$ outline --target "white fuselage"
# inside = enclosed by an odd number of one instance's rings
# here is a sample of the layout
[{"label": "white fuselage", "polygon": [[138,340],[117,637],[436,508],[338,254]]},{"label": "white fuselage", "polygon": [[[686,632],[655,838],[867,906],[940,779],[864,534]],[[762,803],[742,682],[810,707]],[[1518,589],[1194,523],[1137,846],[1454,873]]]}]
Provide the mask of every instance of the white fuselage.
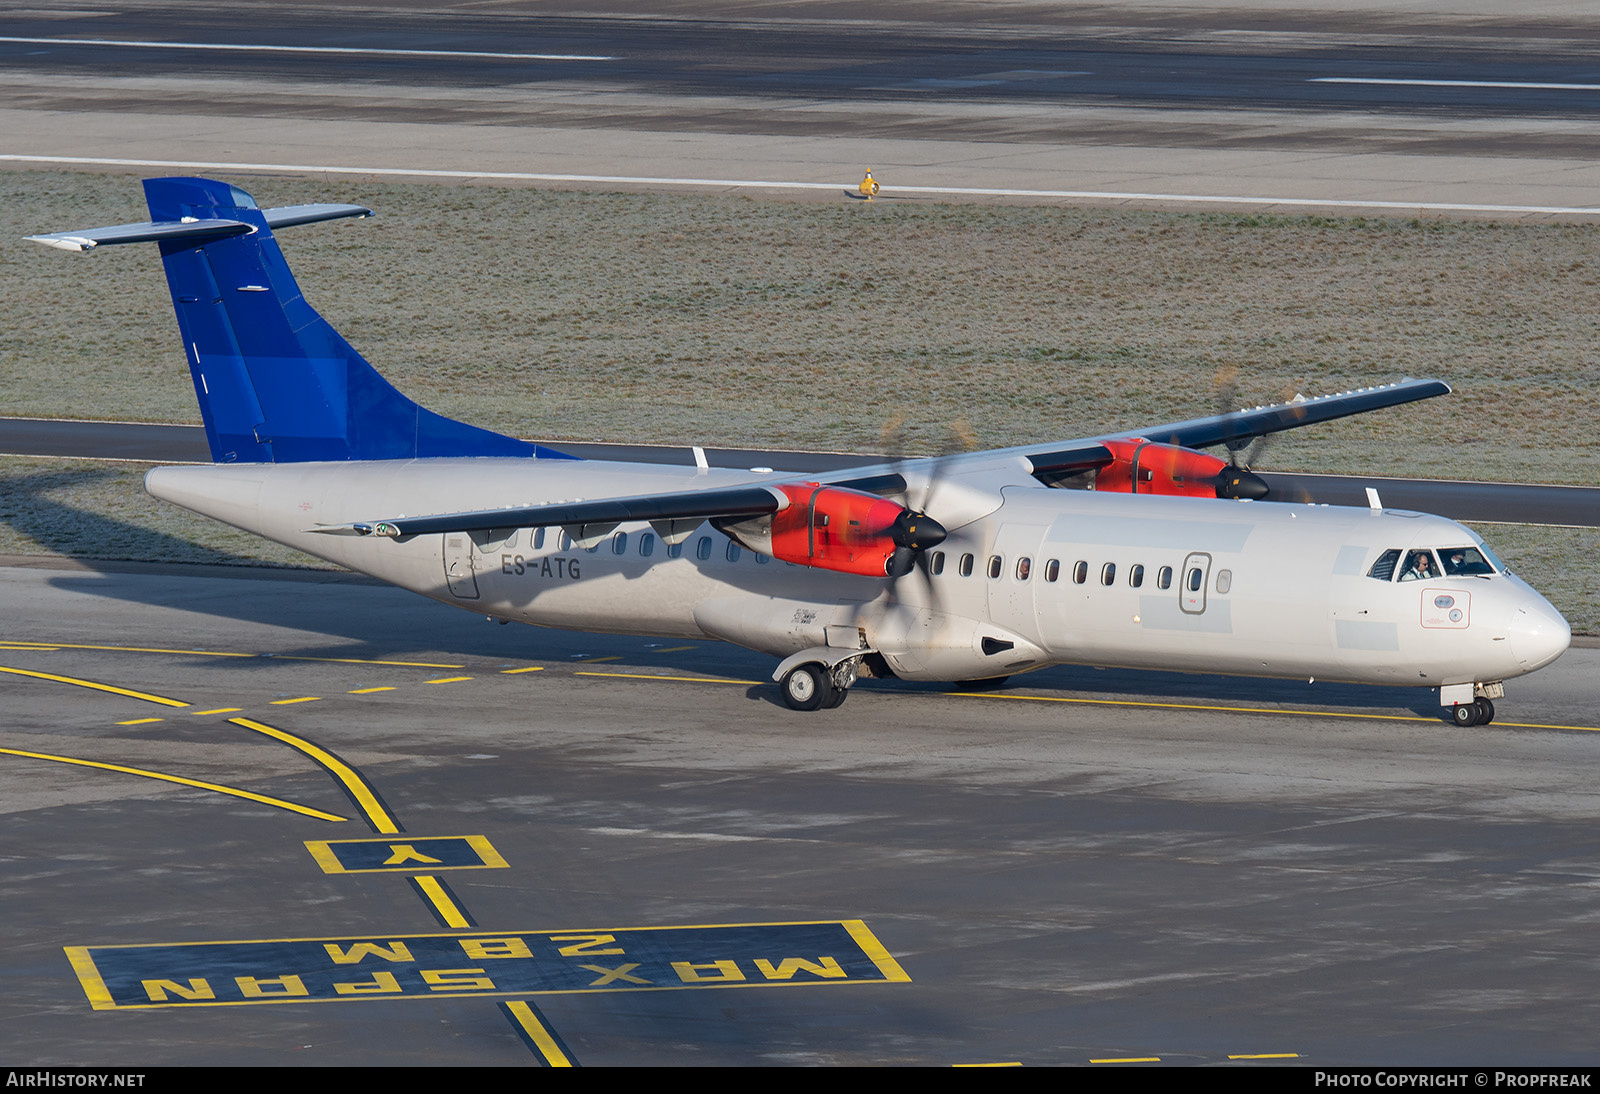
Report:
[{"label": "white fuselage", "polygon": [[861,643],[881,654],[897,675],[911,679],[962,680],[1005,675],[1060,663],[1438,686],[1499,680],[1531,672],[1559,656],[1571,638],[1566,622],[1535,590],[1510,574],[1398,582],[1366,576],[1386,550],[1479,544],[1473,532],[1444,518],[1401,512],[1044,489],[1014,460],[1000,460],[937,490],[949,537],[910,574],[894,581],[857,577],[780,562],[741,548],[707,524],[691,533],[676,558],[645,523],[622,525],[591,549],[578,548],[557,530],[505,529],[486,534],[421,535],[404,540],[321,534],[318,525],[773,481],[773,475],[667,466],[545,460],[441,459],[384,462],[222,465],[157,468],[146,479],[152,495],[439,600],[502,619],[580,630],[723,639],[782,658],[810,647]]}]

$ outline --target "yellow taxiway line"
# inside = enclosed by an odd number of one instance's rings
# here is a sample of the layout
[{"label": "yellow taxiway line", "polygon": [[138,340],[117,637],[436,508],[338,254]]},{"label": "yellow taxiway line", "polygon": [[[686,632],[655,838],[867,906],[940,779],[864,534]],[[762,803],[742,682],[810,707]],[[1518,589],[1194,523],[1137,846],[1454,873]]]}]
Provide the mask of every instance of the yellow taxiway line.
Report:
[{"label": "yellow taxiway line", "polygon": [[319,819],[336,822],[346,822],[347,818],[284,800],[231,787],[139,768],[71,757],[4,748],[0,748],[0,754],[113,771],[173,783],[241,798],[283,809]]},{"label": "yellow taxiway line", "polygon": [[307,740],[289,732],[252,719],[242,717],[227,719],[230,723],[264,734],[289,745],[306,755],[330,772],[341,784],[360,808],[375,831],[381,834],[398,834],[401,829],[364,779],[339,757]]}]

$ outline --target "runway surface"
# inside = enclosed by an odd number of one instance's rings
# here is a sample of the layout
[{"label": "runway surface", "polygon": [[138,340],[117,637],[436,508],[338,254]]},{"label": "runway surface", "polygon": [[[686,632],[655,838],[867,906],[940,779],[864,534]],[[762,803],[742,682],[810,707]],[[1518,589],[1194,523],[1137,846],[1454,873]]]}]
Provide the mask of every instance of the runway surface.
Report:
[{"label": "runway surface", "polygon": [[[1264,473],[1277,499],[1299,502],[1367,506],[1366,488],[1376,488],[1384,506],[1428,512],[1468,521],[1600,527],[1600,488],[1277,473]],[[94,422],[0,418],[0,454],[137,460],[155,462],[211,462],[202,427],[172,424]],[[707,448],[707,462],[717,467],[769,467],[775,470],[817,473],[861,465],[884,457],[850,454]],[[657,463],[692,463],[693,451],[682,447],[557,442],[543,442],[584,458]]]},{"label": "runway surface", "polygon": [[[1592,891],[1600,870],[1600,801],[1589,775],[1599,739],[1591,686],[1600,651],[1575,648],[1548,670],[1510,683],[1495,726],[1459,731],[1438,719],[1432,696],[1407,690],[1055,669],[988,696],[867,682],[836,712],[794,715],[765,680],[771,661],[720,645],[507,628],[368,582],[146,566],[141,573],[0,568],[9,626],[0,654],[0,804],[8,837],[0,871],[8,922],[0,1021],[31,1064],[743,1064],[1219,1064],[1579,1064],[1593,1061]],[[519,994],[533,1009],[505,1009],[502,985],[531,969],[568,985],[561,994]],[[883,948],[878,963],[854,960],[825,924],[854,923]],[[354,874],[349,843],[377,838],[382,855]],[[463,863],[468,836],[506,865]],[[712,933],[639,931],[700,925]]]},{"label": "runway surface", "polygon": [[1358,30],[1325,19],[1290,30],[1230,15],[1175,35],[1170,27],[1122,13],[1122,26],[1106,26],[1108,11],[1061,13],[1050,27],[929,21],[933,5],[861,5],[848,21],[775,16],[744,18],[709,7],[693,14],[545,14],[530,6],[522,12],[416,11],[396,4],[379,23],[370,10],[222,8],[145,4],[129,11],[55,18],[41,11],[15,15],[0,38],[0,63],[12,72],[99,75],[112,65],[187,79],[322,79],[335,62],[344,81],[494,90],[512,83],[613,90],[619,87],[665,97],[804,98],[892,103],[936,98],[1035,104],[1117,104],[1166,108],[1199,106],[1433,113],[1439,116],[1590,117],[1600,112],[1592,53],[1599,36],[1593,26],[1568,25],[1533,42],[1460,32],[1433,35],[1402,50],[1394,20],[1377,20]]},{"label": "runway surface", "polygon": [[627,188],[738,188],[743,183],[812,185],[824,201],[873,166],[889,200],[961,200],[963,188],[1060,196],[1011,198],[1157,206],[1430,212],[1507,218],[1576,216],[1596,206],[1599,84],[1589,59],[1600,28],[1580,4],[1545,4],[1516,19],[1463,17],[1442,4],[1310,14],[1289,3],[1207,9],[1188,5],[819,4],[782,18],[768,5],[616,4],[551,13],[535,5],[499,4],[492,14],[397,1],[355,9],[227,3],[206,6],[107,3],[91,10],[45,4],[0,17],[0,165],[291,173],[438,172],[514,185],[552,185],[551,175]]}]

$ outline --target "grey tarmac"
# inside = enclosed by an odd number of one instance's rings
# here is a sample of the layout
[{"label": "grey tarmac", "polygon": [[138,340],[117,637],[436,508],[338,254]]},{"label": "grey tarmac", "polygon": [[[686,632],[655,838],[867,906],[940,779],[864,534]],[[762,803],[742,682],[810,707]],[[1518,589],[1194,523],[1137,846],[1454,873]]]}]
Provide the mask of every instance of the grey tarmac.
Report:
[{"label": "grey tarmac", "polygon": [[766,659],[718,644],[505,627],[362,580],[136,565],[103,571],[0,567],[8,624],[0,665],[182,699],[176,709],[34,676],[0,673],[0,792],[6,836],[0,887],[8,922],[0,1021],[31,1064],[536,1064],[491,997],[93,1012],[63,947],[286,938],[389,938],[442,930],[401,877],[323,874],[303,842],[369,836],[360,823],[322,821],[227,795],[16,755],[18,750],[162,771],[356,817],[350,798],[306,756],[227,720],[253,718],[304,737],[358,767],[411,837],[483,834],[510,866],[451,874],[450,889],[486,932],[862,919],[911,982],[541,996],[537,1005],[580,1064],[1080,1064],[1139,1055],[1171,1063],[1223,1063],[1238,1053],[1292,1053],[1301,1064],[1578,1064],[1593,1061],[1593,887],[1600,871],[1600,800],[1590,774],[1600,736],[1592,683],[1600,653],[1591,643],[1510,687],[1495,726],[1461,731],[1438,719],[1432,695],[1407,690],[1080,669],[1041,671],[991,695],[868,681],[837,711],[802,717],[781,706]]}]

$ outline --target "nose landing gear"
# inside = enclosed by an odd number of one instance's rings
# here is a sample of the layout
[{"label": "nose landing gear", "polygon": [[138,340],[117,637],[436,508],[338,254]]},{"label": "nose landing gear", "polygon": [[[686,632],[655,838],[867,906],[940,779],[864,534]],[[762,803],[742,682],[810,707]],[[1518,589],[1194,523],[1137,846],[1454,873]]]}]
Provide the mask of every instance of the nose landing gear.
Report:
[{"label": "nose landing gear", "polygon": [[1496,713],[1492,700],[1504,697],[1504,685],[1500,680],[1480,683],[1465,683],[1446,685],[1439,688],[1439,698],[1446,717],[1457,726],[1465,728],[1490,724]]}]

